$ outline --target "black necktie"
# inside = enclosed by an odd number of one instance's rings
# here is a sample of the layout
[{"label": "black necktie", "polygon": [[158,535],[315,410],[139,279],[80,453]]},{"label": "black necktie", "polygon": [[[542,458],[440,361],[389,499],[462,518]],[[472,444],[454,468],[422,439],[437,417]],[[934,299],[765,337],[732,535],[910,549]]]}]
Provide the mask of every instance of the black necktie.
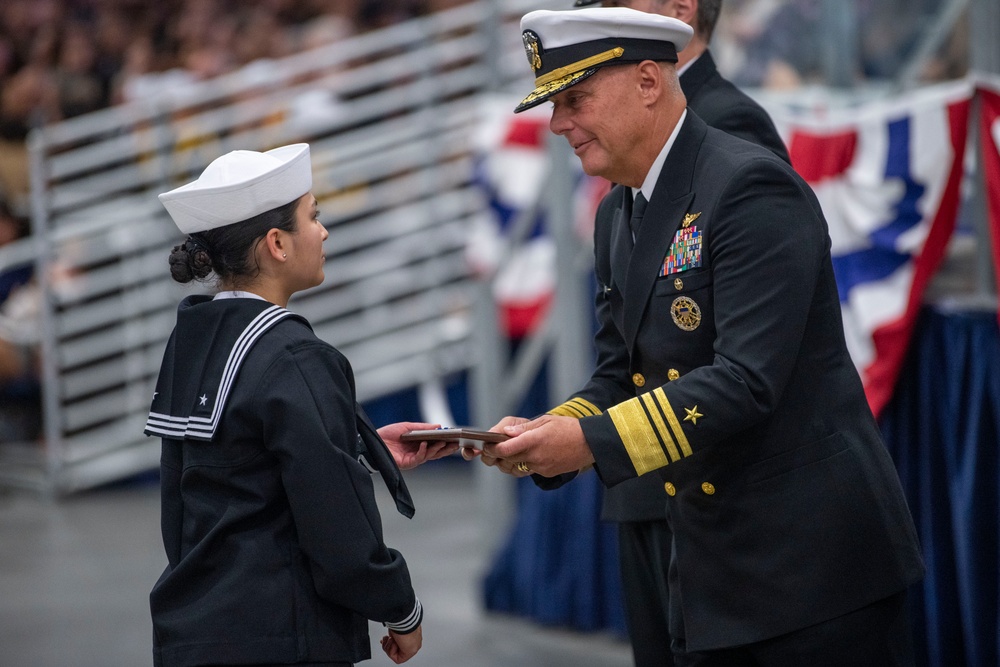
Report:
[{"label": "black necktie", "polygon": [[636,194],[632,208],[632,212],[629,223],[630,228],[634,241],[637,237],[642,218],[648,202],[641,191]]},{"label": "black necktie", "polygon": [[355,407],[358,420],[359,435],[366,450],[367,459],[371,465],[379,471],[396,505],[398,511],[408,518],[412,518],[415,511],[414,505],[400,471],[387,447],[361,407],[357,403]]}]

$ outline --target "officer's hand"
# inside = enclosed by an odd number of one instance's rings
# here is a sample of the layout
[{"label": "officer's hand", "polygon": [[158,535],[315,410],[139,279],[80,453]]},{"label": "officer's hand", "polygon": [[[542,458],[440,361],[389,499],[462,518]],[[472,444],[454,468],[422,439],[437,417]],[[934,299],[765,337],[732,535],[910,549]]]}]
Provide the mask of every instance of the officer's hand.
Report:
[{"label": "officer's hand", "polygon": [[508,468],[515,474],[525,474],[536,473],[549,477],[580,470],[594,463],[594,458],[577,419],[562,416],[544,415],[537,419],[529,421],[521,421],[503,426],[503,432],[512,437],[503,443],[484,444],[483,457],[504,460],[501,469]]}]

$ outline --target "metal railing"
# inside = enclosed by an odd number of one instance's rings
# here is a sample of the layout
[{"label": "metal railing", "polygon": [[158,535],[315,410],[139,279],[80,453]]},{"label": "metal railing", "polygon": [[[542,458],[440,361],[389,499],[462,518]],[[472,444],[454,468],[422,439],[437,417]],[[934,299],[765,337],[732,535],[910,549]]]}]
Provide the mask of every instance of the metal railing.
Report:
[{"label": "metal railing", "polygon": [[474,302],[483,295],[464,259],[467,226],[487,208],[472,178],[472,134],[480,121],[479,96],[527,80],[517,21],[526,12],[563,3],[510,0],[475,2],[278,61],[262,62],[236,73],[43,128],[30,135],[32,241],[0,257],[0,262],[34,256],[44,299],[40,320],[44,440],[0,449],[0,483],[65,494],[157,467],[160,443],[142,434],[162,351],[173,324],[177,302],[192,291],[170,281],[165,258],[181,238],[155,195],[195,177],[213,158],[238,147],[261,150],[304,140],[312,145],[315,195],[330,236],[326,244],[328,266],[326,283],[294,298],[289,307],[309,318],[319,336],[337,346],[353,363],[361,401],[474,366],[477,355],[470,340]]}]

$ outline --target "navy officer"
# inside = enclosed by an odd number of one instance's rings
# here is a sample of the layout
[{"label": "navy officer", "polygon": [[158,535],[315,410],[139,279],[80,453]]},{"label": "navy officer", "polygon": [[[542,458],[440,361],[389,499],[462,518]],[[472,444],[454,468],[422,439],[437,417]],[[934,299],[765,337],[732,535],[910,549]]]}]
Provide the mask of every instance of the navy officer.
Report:
[{"label": "navy officer", "polygon": [[485,446],[484,461],[512,474],[553,477],[593,466],[607,488],[647,474],[658,479],[673,538],[658,567],[668,573],[673,664],[710,666],[905,665],[913,663],[905,611],[905,590],[922,576],[923,567],[911,516],[845,343],[826,223],[814,194],[789,165],[772,152],[707,125],[687,105],[676,72],[677,54],[691,38],[692,29],[680,20],[622,8],[587,8],[574,11],[535,11],[522,18],[522,36],[536,86],[514,111],[552,102],[550,130],[566,138],[587,172],[617,184],[599,205],[594,227],[598,364],[586,386],[538,420],[507,417],[494,428],[514,437],[504,443]]}]

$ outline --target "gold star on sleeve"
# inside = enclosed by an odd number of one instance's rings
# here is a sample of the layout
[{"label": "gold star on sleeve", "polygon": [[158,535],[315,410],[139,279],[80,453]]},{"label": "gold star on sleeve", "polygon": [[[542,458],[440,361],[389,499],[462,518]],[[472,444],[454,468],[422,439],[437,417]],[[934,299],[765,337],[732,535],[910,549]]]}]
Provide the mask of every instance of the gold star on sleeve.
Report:
[{"label": "gold star on sleeve", "polygon": [[696,405],[692,408],[684,408],[686,415],[683,421],[691,421],[693,425],[697,425],[697,420],[704,417],[704,415],[698,412],[698,406]]}]

